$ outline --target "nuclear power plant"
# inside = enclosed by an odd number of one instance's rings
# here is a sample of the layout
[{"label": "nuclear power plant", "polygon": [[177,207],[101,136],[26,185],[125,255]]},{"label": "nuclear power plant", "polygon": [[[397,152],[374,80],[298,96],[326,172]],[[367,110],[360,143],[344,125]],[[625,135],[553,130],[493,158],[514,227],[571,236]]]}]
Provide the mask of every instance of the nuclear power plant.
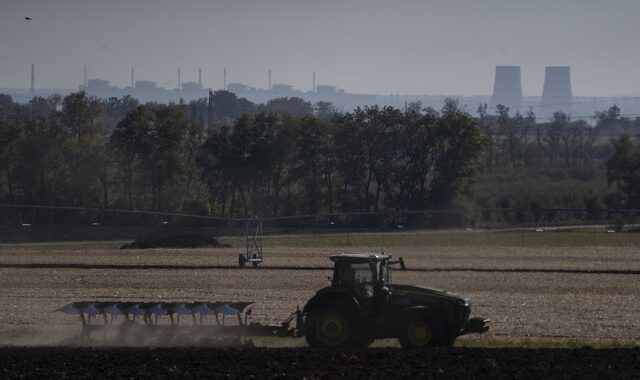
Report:
[{"label": "nuclear power plant", "polygon": [[571,113],[571,104],[573,100],[570,77],[570,67],[566,66],[547,66],[545,69],[545,77],[541,103],[542,108],[544,113],[552,113],[557,111],[561,111],[567,113]]},{"label": "nuclear power plant", "polygon": [[523,98],[521,83],[521,73],[520,66],[496,66],[493,92],[491,104],[494,106],[501,104],[513,109],[521,107]]},{"label": "nuclear power plant", "polygon": [[[539,120],[548,120],[557,112],[564,112],[575,118],[587,118],[591,121],[594,113],[624,102],[624,113],[640,113],[640,105],[633,97],[577,96],[573,94],[569,66],[549,66],[545,68],[544,86],[541,93],[524,94],[522,83],[531,83],[520,66],[495,65],[495,80],[493,84],[493,93],[471,96],[421,94],[380,94],[352,93],[333,85],[317,83],[316,71],[309,71],[309,90],[296,89],[291,85],[283,82],[273,83],[270,69],[265,73],[267,82],[263,88],[257,88],[240,82],[230,81],[226,67],[221,73],[221,88],[232,92],[237,96],[258,104],[265,104],[270,100],[281,97],[298,97],[312,103],[321,101],[330,102],[340,111],[348,112],[358,107],[377,105],[402,109],[411,102],[419,102],[423,106],[439,110],[448,98],[454,98],[471,113],[482,104],[489,104],[488,114],[494,115],[498,104],[507,105],[511,116],[518,112],[523,115],[531,109]],[[216,90],[205,84],[205,71],[198,68],[191,81],[185,81],[181,68],[177,67],[177,77],[167,81],[168,89],[150,80],[136,80],[141,71],[131,66],[126,87],[119,87],[104,79],[90,77],[89,66],[81,66],[77,77],[80,85],[76,88],[36,88],[35,64],[30,64],[30,83],[22,89],[0,88],[0,93],[10,95],[22,102],[28,102],[35,96],[47,96],[51,94],[65,95],[80,90],[100,99],[130,95],[142,103],[151,102],[166,104],[192,101],[207,97],[209,90]],[[534,83],[530,88],[541,88]],[[542,71],[535,67],[531,70]]]}]

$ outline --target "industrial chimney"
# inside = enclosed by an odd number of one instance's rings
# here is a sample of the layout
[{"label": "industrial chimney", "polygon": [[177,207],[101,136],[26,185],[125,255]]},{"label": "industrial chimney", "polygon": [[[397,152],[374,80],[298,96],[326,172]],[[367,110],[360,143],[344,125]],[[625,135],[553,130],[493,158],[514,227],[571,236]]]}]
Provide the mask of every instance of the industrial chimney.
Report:
[{"label": "industrial chimney", "polygon": [[570,77],[570,66],[547,66],[545,69],[545,78],[541,103],[542,107],[541,111],[546,116],[550,116],[555,112],[560,111],[566,113],[570,113],[573,100]]},{"label": "industrial chimney", "polygon": [[200,68],[198,71],[198,84],[200,89],[204,88],[203,87],[202,80],[202,71]]},{"label": "industrial chimney", "polygon": [[494,107],[500,104],[509,107],[514,112],[520,107],[522,106],[522,99],[523,97],[521,83],[521,71],[520,66],[496,66],[494,86],[492,100],[491,102]]},{"label": "industrial chimney", "polygon": [[35,65],[33,62],[31,65],[31,72],[30,89],[30,93],[33,95],[35,92]]}]

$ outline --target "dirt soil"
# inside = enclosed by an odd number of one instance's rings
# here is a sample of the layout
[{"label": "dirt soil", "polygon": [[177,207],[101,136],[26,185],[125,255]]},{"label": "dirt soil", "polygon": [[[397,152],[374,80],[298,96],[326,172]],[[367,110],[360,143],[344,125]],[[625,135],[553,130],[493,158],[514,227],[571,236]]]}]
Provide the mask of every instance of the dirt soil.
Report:
[{"label": "dirt soil", "polygon": [[[285,248],[269,247],[265,252],[265,261],[259,269],[236,268],[238,249],[157,249],[128,251],[115,249],[70,250],[0,249],[0,344],[55,344],[80,331],[76,318],[53,312],[69,302],[86,300],[121,301],[145,300],[162,301],[204,300],[209,301],[255,301],[254,314],[257,320],[269,322],[282,321],[318,289],[328,284],[327,276],[331,276],[329,255],[341,252],[380,251],[375,247],[326,248]],[[575,248],[481,248],[466,247],[412,248],[391,249],[393,256],[404,256],[408,270],[393,272],[393,282],[427,285],[456,292],[473,300],[472,315],[492,319],[490,333],[460,338],[484,341],[568,341],[640,344],[640,257],[636,248],[585,247]]]},{"label": "dirt soil", "polygon": [[289,348],[277,349],[158,348],[154,349],[128,348],[6,348],[0,348],[0,376],[5,379],[46,378],[84,379],[89,378],[129,379],[136,378],[162,379],[191,378],[286,378],[309,379],[348,377],[356,379],[399,378],[458,379],[480,378],[500,379],[636,379],[640,370],[640,350],[546,349],[469,349],[457,348],[422,351],[406,351],[388,348],[351,352],[328,352]]}]

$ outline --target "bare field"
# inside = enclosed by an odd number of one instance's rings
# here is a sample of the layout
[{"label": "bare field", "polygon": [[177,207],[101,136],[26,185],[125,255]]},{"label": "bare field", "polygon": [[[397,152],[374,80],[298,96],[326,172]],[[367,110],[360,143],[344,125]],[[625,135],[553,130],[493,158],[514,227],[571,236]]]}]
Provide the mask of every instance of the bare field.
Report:
[{"label": "bare field", "polygon": [[[319,288],[328,284],[327,277],[331,275],[329,255],[341,252],[377,251],[370,247],[333,248],[271,247],[266,250],[264,267],[259,269],[235,269],[239,249],[170,249],[148,250],[86,249],[47,250],[3,247],[0,251],[0,343],[25,343],[23,331],[32,338],[56,329],[73,330],[79,323],[73,318],[52,311],[72,301],[87,300],[166,300],[255,301],[254,313],[260,318],[267,316],[274,321],[283,320]],[[562,247],[526,248],[500,247],[400,247],[388,250],[395,256],[404,256],[409,271],[394,271],[393,282],[415,283],[449,290],[474,299],[473,314],[492,319],[492,329],[486,335],[464,338],[482,341],[566,341],[640,343],[640,251],[631,247]]]},{"label": "bare field", "polygon": [[150,348],[112,347],[0,347],[0,369],[3,379],[38,379],[42,378],[87,379],[103,378],[118,379],[191,379],[195,378],[266,379],[331,379],[340,378],[369,379],[525,379],[637,379],[640,368],[640,349],[578,349],[480,348],[438,348],[426,350],[400,350],[392,348],[374,348],[341,352],[295,348],[245,348],[241,349],[189,347]]}]

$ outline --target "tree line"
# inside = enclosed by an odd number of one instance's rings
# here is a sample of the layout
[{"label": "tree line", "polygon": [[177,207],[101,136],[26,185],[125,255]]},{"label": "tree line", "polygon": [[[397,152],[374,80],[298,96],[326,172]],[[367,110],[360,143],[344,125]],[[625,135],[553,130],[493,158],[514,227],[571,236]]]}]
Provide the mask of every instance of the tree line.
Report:
[{"label": "tree line", "polygon": [[257,105],[220,90],[206,99],[167,105],[141,104],[131,97],[98,100],[80,92],[65,96],[36,97],[26,104],[19,104],[0,94],[0,201],[7,203],[38,204],[107,208],[145,209],[237,217],[256,215],[284,215],[344,212],[393,211],[468,207],[507,208],[614,206],[640,207],[631,190],[638,187],[632,175],[620,167],[636,152],[631,136],[611,141],[602,137],[611,130],[634,134],[640,121],[621,118],[617,107],[596,115],[596,127],[558,112],[551,121],[539,122],[532,111],[511,115],[506,107],[498,106],[493,114],[482,104],[474,117],[450,99],[440,111],[412,103],[403,111],[389,107],[366,107],[339,114],[329,102],[312,104],[296,98],[275,99],[264,105]]},{"label": "tree line", "polygon": [[583,120],[573,120],[570,115],[557,111],[550,120],[538,121],[532,109],[524,114],[517,112],[511,114],[509,108],[499,105],[492,114],[486,105],[481,105],[477,111],[478,125],[486,139],[482,154],[483,172],[472,189],[473,197],[471,203],[478,208],[508,208],[533,210],[544,208],[582,208],[590,210],[640,207],[637,203],[630,203],[624,192],[618,190],[619,180],[610,176],[613,167],[609,163],[617,149],[618,141],[625,138],[632,144],[636,136],[640,136],[640,118],[632,119],[620,116],[620,109],[614,105],[608,110],[596,113],[593,118],[594,126]]},{"label": "tree line", "polygon": [[312,106],[297,99],[273,100],[263,109],[255,109],[209,129],[192,112],[195,103],[167,105],[128,103],[130,108],[108,134],[105,124],[109,122],[107,109],[118,102],[93,99],[80,92],[64,97],[34,98],[29,104],[19,105],[4,99],[0,121],[1,159],[0,193],[3,200],[10,203],[45,204],[190,212],[235,216],[260,215],[448,207],[457,193],[465,190],[467,181],[475,174],[482,138],[474,120],[452,101],[439,113],[404,113],[392,108],[371,107],[339,115],[326,104]]}]

